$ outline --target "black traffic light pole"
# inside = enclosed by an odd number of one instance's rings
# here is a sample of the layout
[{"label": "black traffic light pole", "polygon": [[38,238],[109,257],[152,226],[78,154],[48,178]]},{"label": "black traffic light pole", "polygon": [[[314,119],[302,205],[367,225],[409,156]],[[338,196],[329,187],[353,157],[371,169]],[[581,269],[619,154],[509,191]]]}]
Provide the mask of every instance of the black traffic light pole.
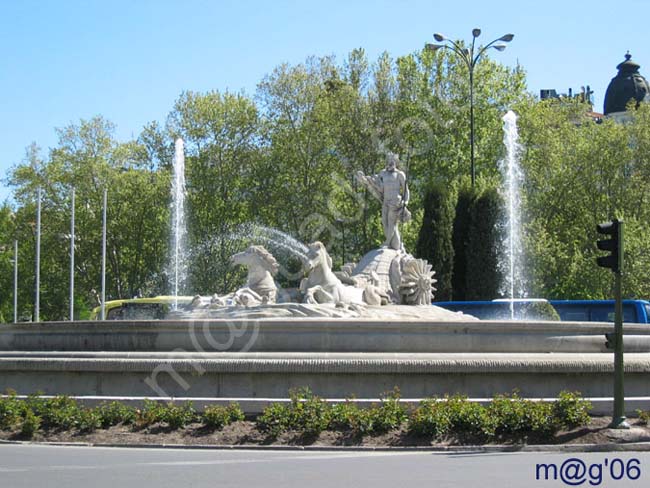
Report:
[{"label": "black traffic light pole", "polygon": [[631,428],[626,421],[624,405],[624,358],[623,335],[622,288],[621,286],[623,267],[623,222],[616,219],[610,222],[597,225],[597,233],[611,235],[610,239],[597,241],[598,250],[611,251],[611,255],[598,257],[597,262],[598,266],[609,268],[614,272],[615,280],[615,326],[613,335],[606,334],[608,348],[613,345],[614,349],[614,407],[611,428],[624,429]]}]

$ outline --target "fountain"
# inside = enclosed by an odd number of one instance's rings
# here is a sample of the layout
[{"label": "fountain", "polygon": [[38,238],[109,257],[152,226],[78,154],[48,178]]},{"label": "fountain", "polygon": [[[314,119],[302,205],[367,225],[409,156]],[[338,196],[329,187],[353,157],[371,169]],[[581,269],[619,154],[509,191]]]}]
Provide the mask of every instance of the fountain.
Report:
[{"label": "fountain", "polygon": [[[243,225],[229,236],[231,240],[244,237],[254,242],[272,246],[273,250],[289,254],[300,259],[303,269],[290,275],[263,246],[254,246],[234,257],[235,262],[249,266],[249,280],[245,287],[221,296],[197,297],[191,309],[173,316],[177,318],[228,318],[319,317],[354,318],[369,317],[393,319],[411,317],[454,320],[473,318],[431,306],[435,281],[432,265],[405,252],[398,226],[409,219],[411,214],[406,206],[410,195],[404,173],[396,167],[399,162],[397,155],[389,153],[385,170],[375,176],[367,176],[359,172],[356,177],[383,203],[382,219],[386,240],[381,248],[369,251],[358,263],[347,263],[339,272],[332,269],[333,261],[324,245],[319,241],[306,245],[278,230],[251,223]],[[268,266],[258,257],[267,253],[274,262],[275,273],[281,272],[285,278],[293,280],[301,277],[300,288],[289,291],[283,290],[276,284],[269,291]],[[256,286],[259,281],[255,276],[265,281],[263,289]]]},{"label": "fountain", "polygon": [[[232,263],[248,268],[247,283],[225,296],[196,297],[193,310],[172,312],[165,320],[130,320],[11,324],[0,326],[0,392],[10,388],[24,395],[41,391],[49,395],[64,394],[95,402],[117,397],[140,405],[145,398],[225,404],[236,398],[248,413],[256,413],[271,402],[286,399],[289,389],[305,385],[328,401],[352,396],[368,402],[396,386],[410,400],[457,393],[480,399],[517,389],[524,398],[555,398],[561,390],[579,390],[594,402],[595,412],[610,413],[613,361],[604,336],[613,330],[612,324],[587,322],[482,321],[430,305],[435,282],[430,264],[406,252],[397,227],[408,218],[406,182],[397,171],[394,159],[378,176],[357,176],[382,203],[385,245],[369,251],[357,264],[349,263],[335,272],[326,247],[318,241],[306,246],[280,231],[250,224],[233,233],[257,241],[232,257]],[[502,164],[508,190],[508,293],[513,297],[523,295],[518,237],[519,220],[515,190],[518,185],[516,117],[510,112],[504,119],[507,156]],[[650,371],[650,331],[645,325],[625,324],[626,394],[638,398],[638,402],[625,401],[628,411],[647,406],[647,378]],[[176,295],[184,282],[183,143],[176,141],[173,217],[172,271]],[[302,265],[300,287],[296,294],[282,294],[273,277],[282,269],[273,255],[259,242],[297,257]]]},{"label": "fountain", "polygon": [[171,245],[169,263],[169,275],[173,277],[172,290],[174,301],[172,307],[173,311],[178,308],[178,300],[179,292],[186,283],[187,273],[186,246],[186,237],[187,233],[185,217],[185,166],[184,143],[182,139],[178,138],[175,143],[175,153],[173,163],[173,176],[171,188]]},{"label": "fountain", "polygon": [[279,230],[254,223],[247,223],[239,226],[229,237],[232,238],[243,238],[255,242],[259,242],[269,246],[272,250],[287,253],[294,257],[304,261],[308,252],[308,247],[304,244],[288,234]]},{"label": "fountain", "polygon": [[519,159],[521,148],[518,141],[517,116],[513,111],[508,111],[503,118],[504,143],[506,150],[505,158],[498,163],[503,179],[502,193],[505,201],[504,250],[499,266],[503,273],[503,293],[510,301],[510,307],[511,319],[514,319],[514,298],[526,298],[523,252],[521,237],[521,208],[520,187],[523,175],[519,163]]}]

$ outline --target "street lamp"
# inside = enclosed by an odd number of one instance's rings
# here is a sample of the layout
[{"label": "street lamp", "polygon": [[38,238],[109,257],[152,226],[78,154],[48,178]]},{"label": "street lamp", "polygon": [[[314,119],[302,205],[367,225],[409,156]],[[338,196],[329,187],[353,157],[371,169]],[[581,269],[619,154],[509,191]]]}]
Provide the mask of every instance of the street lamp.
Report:
[{"label": "street lamp", "polygon": [[439,33],[435,33],[433,37],[439,44],[426,44],[426,49],[432,51],[436,51],[443,48],[449,49],[455,53],[461,58],[468,68],[469,72],[470,90],[470,121],[471,175],[472,187],[475,183],[475,159],[474,136],[474,68],[483,55],[488,49],[492,48],[498,51],[502,51],[507,47],[503,44],[497,44],[497,42],[509,42],[514,38],[514,34],[506,34],[490,42],[484,46],[475,47],[475,42],[481,33],[480,29],[476,28],[472,30],[472,40],[470,48],[464,48],[456,41],[451,40]]}]

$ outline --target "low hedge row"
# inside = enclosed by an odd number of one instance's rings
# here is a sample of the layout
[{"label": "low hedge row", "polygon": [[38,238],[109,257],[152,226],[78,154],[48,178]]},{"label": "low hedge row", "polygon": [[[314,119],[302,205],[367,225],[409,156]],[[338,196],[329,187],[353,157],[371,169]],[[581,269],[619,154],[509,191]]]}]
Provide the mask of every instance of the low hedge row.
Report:
[{"label": "low hedge row", "polygon": [[49,430],[77,430],[81,432],[91,432],[100,428],[104,429],[120,424],[132,426],[137,430],[156,424],[161,424],[172,429],[177,429],[198,421],[208,428],[219,429],[232,422],[244,420],[244,414],[238,404],[232,404],[228,406],[208,406],[201,415],[196,412],[191,402],[178,405],[171,403],[167,404],[145,399],[143,408],[137,409],[118,402],[103,403],[93,408],[83,407],[73,399],[65,396],[59,396],[52,398],[43,398],[37,395],[31,396],[24,400],[18,399],[13,392],[6,397],[0,399],[0,430],[12,430],[19,427],[23,436],[30,437],[41,428]]},{"label": "low hedge row", "polygon": [[405,426],[410,434],[440,439],[449,435],[466,436],[486,441],[504,437],[523,437],[533,434],[543,437],[549,437],[561,429],[567,429],[589,424],[591,405],[576,392],[561,392],[557,400],[551,403],[534,401],[523,399],[515,392],[509,395],[498,395],[486,406],[470,401],[464,396],[458,395],[437,399],[426,399],[416,408],[409,412],[399,400],[400,396],[397,390],[383,397],[380,404],[363,410],[351,402],[331,406],[307,390],[300,390],[291,394],[291,402],[287,404],[272,404],[257,419],[258,428],[272,436],[291,430],[314,436],[325,430],[338,431],[351,431],[358,434],[379,434]]},{"label": "low hedge row", "polygon": [[[530,435],[549,437],[559,430],[585,425],[590,422],[591,403],[581,398],[579,393],[561,392],[557,400],[550,403],[525,400],[516,393],[496,396],[485,406],[458,395],[437,399],[427,399],[410,411],[401,403],[398,389],[383,396],[380,404],[362,409],[352,401],[331,405],[304,388],[290,392],[290,402],[286,404],[276,403],[269,405],[256,419],[257,429],[271,437],[276,437],[286,431],[296,431],[307,437],[316,436],[324,430],[348,432],[354,435],[380,434],[404,427],[412,435],[440,439],[450,435],[465,436],[485,441],[502,438],[523,437]],[[45,398],[35,395],[24,400],[10,394],[0,400],[0,430],[20,430],[25,437],[32,437],[39,429],[52,430],[75,430],[89,432],[121,424],[131,426],[136,430],[157,424],[173,429],[178,429],[193,423],[199,423],[207,429],[220,429],[233,422],[244,420],[244,413],[238,404],[206,407],[202,413],[198,413],[190,402],[179,405],[146,400],[140,410],[117,402],[103,403],[93,408],[82,407],[73,399],[63,396]]]}]

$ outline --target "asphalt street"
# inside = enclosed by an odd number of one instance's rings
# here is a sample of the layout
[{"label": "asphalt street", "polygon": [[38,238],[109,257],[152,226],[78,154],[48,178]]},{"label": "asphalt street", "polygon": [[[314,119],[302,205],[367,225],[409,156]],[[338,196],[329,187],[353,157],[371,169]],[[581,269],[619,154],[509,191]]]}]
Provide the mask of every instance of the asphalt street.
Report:
[{"label": "asphalt street", "polygon": [[354,487],[358,486],[387,487],[403,486],[428,487],[586,486],[633,487],[647,486],[650,479],[650,453],[493,453],[369,452],[329,452],[218,450],[137,449],[19,445],[0,445],[0,488],[42,487],[92,488],[243,487]]}]

